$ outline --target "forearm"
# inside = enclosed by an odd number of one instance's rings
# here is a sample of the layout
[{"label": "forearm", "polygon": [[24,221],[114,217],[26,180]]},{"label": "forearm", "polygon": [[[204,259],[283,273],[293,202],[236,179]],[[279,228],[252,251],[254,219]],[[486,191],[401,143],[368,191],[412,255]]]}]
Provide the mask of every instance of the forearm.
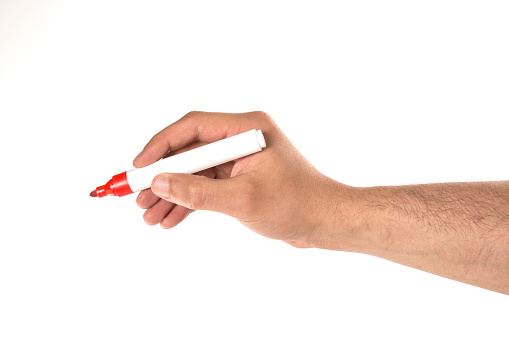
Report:
[{"label": "forearm", "polygon": [[330,219],[328,224],[321,227],[321,237],[316,246],[332,249],[354,251],[373,255],[405,265],[466,283],[504,293],[509,294],[509,181],[504,182],[457,183],[365,188],[346,188],[342,186],[338,189],[339,197],[335,202],[340,208],[334,213],[337,217]]}]

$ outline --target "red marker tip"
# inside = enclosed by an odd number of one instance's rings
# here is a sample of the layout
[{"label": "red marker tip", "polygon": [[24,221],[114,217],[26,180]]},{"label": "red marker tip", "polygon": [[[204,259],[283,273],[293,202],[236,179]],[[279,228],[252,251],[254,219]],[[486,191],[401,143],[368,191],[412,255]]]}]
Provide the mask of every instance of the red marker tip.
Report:
[{"label": "red marker tip", "polygon": [[94,190],[90,193],[90,197],[97,197],[97,194],[96,190]]}]

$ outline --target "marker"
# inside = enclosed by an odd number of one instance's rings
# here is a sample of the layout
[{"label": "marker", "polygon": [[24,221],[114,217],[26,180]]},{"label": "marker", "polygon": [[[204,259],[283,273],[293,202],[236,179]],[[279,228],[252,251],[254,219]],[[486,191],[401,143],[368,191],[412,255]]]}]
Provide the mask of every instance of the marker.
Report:
[{"label": "marker", "polygon": [[90,197],[119,196],[124,196],[151,187],[151,183],[154,177],[161,173],[167,172],[172,173],[185,173],[192,174],[260,151],[267,146],[262,131],[253,129],[249,131],[202,146],[158,161],[146,167],[134,169],[115,175],[104,185],[98,187],[90,193]]}]

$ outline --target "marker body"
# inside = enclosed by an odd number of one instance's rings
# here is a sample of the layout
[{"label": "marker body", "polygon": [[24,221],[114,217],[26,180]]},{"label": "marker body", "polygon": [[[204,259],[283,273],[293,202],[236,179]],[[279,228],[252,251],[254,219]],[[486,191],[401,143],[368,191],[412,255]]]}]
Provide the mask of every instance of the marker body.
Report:
[{"label": "marker body", "polygon": [[253,130],[248,131],[228,138],[217,141],[189,151],[172,156],[145,167],[135,169],[115,175],[107,184],[96,188],[96,193],[98,197],[103,197],[107,195],[122,196],[138,191],[149,188],[154,177],[159,174],[164,172],[173,173],[195,173],[260,151],[266,146],[264,138],[261,130]]}]

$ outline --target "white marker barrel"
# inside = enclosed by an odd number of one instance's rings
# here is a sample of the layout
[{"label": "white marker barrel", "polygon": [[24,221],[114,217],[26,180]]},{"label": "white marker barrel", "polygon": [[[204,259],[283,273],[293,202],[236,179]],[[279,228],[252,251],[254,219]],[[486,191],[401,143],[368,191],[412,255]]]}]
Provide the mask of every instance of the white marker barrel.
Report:
[{"label": "white marker barrel", "polygon": [[261,151],[266,145],[262,130],[253,130],[249,131],[217,141],[191,150],[186,152],[168,157],[146,167],[131,170],[126,172],[128,184],[133,192],[149,188],[154,177],[162,173],[194,173]]}]

